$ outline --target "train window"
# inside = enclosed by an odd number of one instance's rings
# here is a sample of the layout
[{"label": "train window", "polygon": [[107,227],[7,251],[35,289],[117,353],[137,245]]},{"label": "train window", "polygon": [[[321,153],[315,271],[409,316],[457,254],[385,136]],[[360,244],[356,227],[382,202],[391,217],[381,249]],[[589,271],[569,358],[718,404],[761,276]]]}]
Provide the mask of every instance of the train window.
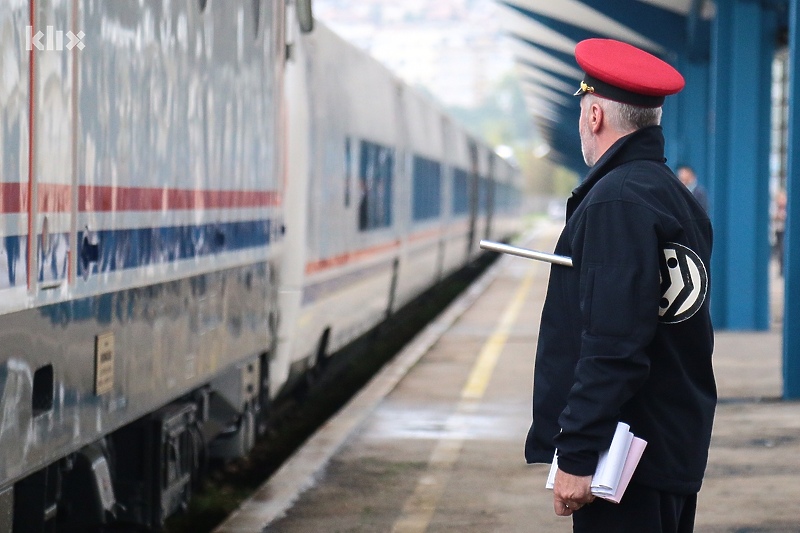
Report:
[{"label": "train window", "polygon": [[361,141],[360,146],[359,185],[360,190],[359,207],[359,229],[363,231],[390,226],[392,219],[392,186],[395,154],[393,148],[366,141]]},{"label": "train window", "polygon": [[202,12],[206,9],[208,1],[209,0],[199,0],[199,7],[201,12]]},{"label": "train window", "polygon": [[295,8],[299,25],[302,32],[307,33],[313,31],[314,23],[312,0],[297,0]]},{"label": "train window", "polygon": [[454,172],[453,177],[453,205],[452,203],[453,214],[465,214],[469,212],[469,183],[468,174],[465,170],[456,168]]},{"label": "train window", "polygon": [[441,213],[441,164],[436,161],[414,155],[413,164],[413,181],[412,204],[413,220],[418,221],[438,217]]},{"label": "train window", "polygon": [[484,177],[479,177],[478,182],[479,186],[478,191],[478,198],[479,214],[485,214],[488,212],[489,192],[489,180]]},{"label": "train window", "polygon": [[508,184],[497,184],[497,195],[496,204],[502,213],[512,213],[520,206],[520,199],[519,195],[516,195],[514,187]]}]

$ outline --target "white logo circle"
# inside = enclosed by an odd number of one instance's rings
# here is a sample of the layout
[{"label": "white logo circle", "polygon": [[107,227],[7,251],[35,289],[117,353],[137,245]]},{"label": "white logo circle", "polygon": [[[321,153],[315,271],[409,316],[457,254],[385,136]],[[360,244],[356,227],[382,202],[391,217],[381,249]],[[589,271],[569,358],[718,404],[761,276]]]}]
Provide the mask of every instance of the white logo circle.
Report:
[{"label": "white logo circle", "polygon": [[666,323],[676,323],[684,321],[693,316],[704,303],[708,289],[708,276],[706,268],[698,255],[692,250],[678,243],[669,242],[662,251],[662,255],[660,263],[661,281],[661,299],[659,307],[659,313],[660,321]]}]

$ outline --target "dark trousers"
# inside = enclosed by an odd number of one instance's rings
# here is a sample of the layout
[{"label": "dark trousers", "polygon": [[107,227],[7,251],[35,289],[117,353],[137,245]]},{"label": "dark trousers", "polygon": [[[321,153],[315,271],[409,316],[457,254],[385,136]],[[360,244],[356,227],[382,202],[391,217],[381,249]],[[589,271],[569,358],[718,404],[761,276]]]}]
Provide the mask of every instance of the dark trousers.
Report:
[{"label": "dark trousers", "polygon": [[697,495],[677,495],[630,483],[620,503],[616,504],[598,498],[573,514],[573,533],[693,533]]}]

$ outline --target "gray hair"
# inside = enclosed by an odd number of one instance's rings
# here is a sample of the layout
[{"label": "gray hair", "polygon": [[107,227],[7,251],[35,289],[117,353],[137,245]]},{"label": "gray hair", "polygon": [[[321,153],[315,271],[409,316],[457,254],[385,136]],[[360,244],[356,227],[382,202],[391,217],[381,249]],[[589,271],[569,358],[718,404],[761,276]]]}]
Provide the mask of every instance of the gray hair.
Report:
[{"label": "gray hair", "polygon": [[661,121],[662,111],[662,107],[650,108],[636,106],[602,98],[590,94],[583,97],[592,98],[601,106],[608,117],[609,123],[613,128],[623,133],[629,133],[648,126],[659,125]]}]

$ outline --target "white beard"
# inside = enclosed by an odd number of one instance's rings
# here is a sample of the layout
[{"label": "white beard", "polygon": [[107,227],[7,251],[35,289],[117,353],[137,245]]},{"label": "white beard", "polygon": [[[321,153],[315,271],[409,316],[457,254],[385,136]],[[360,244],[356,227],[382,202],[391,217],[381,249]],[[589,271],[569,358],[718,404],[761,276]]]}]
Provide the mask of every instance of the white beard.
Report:
[{"label": "white beard", "polygon": [[584,161],[587,166],[592,167],[596,162],[595,147],[592,145],[591,140],[592,135],[588,124],[588,120],[581,120],[579,123],[579,134],[581,142],[581,150]]}]

